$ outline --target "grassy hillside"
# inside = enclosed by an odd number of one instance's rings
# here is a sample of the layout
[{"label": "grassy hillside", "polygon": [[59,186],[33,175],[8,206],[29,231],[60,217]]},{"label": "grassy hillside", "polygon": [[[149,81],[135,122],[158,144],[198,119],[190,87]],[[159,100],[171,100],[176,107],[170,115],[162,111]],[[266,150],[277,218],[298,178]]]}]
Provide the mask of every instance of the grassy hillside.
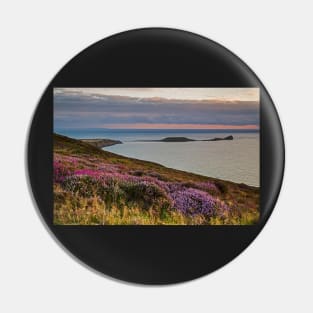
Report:
[{"label": "grassy hillside", "polygon": [[257,222],[259,217],[259,188],[249,186],[206,177],[165,167],[156,163],[128,158],[101,150],[85,142],[54,134],[54,224],[102,225],[126,224],[147,225],[162,225],[183,224],[194,225],[253,224]]}]

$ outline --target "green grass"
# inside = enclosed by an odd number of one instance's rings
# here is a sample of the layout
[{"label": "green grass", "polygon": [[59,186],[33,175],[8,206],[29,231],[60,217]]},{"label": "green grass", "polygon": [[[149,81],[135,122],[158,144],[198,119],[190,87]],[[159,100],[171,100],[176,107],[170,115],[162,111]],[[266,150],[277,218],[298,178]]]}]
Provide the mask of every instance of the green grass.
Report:
[{"label": "green grass", "polygon": [[[159,164],[125,157],[99,149],[87,143],[60,135],[54,134],[54,159],[60,163],[67,178],[63,181],[54,181],[54,223],[62,225],[246,225],[257,224],[259,217],[259,188],[249,186],[168,168]],[[195,214],[191,216],[176,209],[168,196],[168,192],[161,186],[174,184],[206,193],[214,198],[217,204],[225,205],[230,209],[226,212],[222,212],[218,209],[211,215]],[[131,182],[114,179],[104,182],[102,178],[96,179],[87,175],[73,177],[68,174],[78,170],[94,170],[104,176],[109,175],[107,168],[114,170],[116,175],[126,175],[137,182]],[[199,185],[210,182],[217,188],[210,190],[204,189]],[[148,185],[144,183],[148,178],[152,181]],[[75,158],[74,162],[69,158]]]}]

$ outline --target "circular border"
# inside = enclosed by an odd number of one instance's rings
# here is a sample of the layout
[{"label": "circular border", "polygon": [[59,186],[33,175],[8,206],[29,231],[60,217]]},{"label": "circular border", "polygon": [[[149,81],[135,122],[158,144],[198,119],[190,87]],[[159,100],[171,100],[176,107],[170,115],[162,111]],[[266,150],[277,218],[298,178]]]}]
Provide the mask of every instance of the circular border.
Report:
[{"label": "circular border", "polygon": [[[284,141],[280,122],[272,100],[261,82],[246,64],[224,47],[208,39],[192,33],[178,30],[161,28],[144,28],[120,33],[97,42],[81,52],[64,66],[45,90],[34,115],[28,138],[28,170],[30,183],[36,203],[47,226],[68,251],[84,263],[100,272],[115,278],[131,282],[149,284],[168,284],[190,280],[212,272],[228,263],[240,254],[255,238],[265,225],[276,203],[283,179],[285,156]],[[261,123],[261,215],[260,222],[254,226],[101,226],[84,227],[78,226],[58,226],[52,224],[52,147],[53,87],[231,87],[260,87]],[[180,70],[182,64],[188,76]],[[206,69],[210,69],[210,77],[207,73]]]}]

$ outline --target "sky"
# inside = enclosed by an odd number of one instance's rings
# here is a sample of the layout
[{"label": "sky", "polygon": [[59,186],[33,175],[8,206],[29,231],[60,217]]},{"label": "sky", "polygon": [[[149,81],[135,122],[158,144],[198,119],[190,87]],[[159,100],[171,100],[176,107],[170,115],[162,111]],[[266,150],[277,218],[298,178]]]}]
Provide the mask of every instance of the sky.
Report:
[{"label": "sky", "polygon": [[253,88],[54,88],[54,130],[62,129],[81,128],[145,129],[259,129],[259,88]]}]

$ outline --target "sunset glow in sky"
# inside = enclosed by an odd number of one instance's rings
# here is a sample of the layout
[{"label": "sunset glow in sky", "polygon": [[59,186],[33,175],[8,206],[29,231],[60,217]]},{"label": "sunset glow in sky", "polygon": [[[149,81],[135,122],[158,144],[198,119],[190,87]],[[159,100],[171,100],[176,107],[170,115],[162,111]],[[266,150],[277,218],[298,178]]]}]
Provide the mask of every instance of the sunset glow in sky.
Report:
[{"label": "sunset glow in sky", "polygon": [[54,130],[65,128],[97,128],[152,129],[259,129],[259,88],[253,88],[54,88]]}]

